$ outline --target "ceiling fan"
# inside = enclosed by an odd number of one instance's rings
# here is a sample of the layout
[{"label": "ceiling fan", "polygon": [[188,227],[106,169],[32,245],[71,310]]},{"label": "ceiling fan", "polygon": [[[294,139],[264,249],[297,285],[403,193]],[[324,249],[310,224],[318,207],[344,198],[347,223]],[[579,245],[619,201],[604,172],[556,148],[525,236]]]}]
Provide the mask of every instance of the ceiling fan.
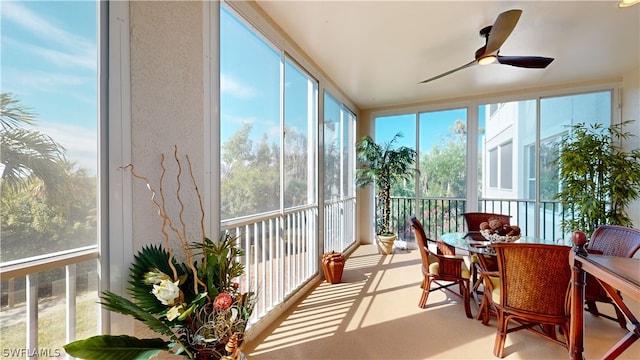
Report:
[{"label": "ceiling fan", "polygon": [[487,26],[480,30],[480,36],[485,39],[485,45],[476,51],[474,60],[464,65],[436,76],[420,82],[421,83],[426,83],[440,78],[466,68],[477,64],[484,65],[496,62],[500,64],[526,68],[545,68],[555,59],[546,57],[534,56],[505,56],[499,55],[500,48],[515,27],[523,10],[515,9],[503,12],[498,16],[493,25]]}]

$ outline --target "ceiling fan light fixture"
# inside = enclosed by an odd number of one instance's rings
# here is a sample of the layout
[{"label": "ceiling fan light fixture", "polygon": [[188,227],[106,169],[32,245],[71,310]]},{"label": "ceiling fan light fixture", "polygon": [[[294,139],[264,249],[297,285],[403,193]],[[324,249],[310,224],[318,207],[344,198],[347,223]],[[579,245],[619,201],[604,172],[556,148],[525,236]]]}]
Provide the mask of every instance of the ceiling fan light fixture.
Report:
[{"label": "ceiling fan light fixture", "polygon": [[489,55],[480,58],[477,60],[479,65],[486,65],[495,63],[497,59],[495,55]]},{"label": "ceiling fan light fixture", "polygon": [[619,8],[629,7],[636,4],[640,3],[640,0],[622,0],[618,5]]}]

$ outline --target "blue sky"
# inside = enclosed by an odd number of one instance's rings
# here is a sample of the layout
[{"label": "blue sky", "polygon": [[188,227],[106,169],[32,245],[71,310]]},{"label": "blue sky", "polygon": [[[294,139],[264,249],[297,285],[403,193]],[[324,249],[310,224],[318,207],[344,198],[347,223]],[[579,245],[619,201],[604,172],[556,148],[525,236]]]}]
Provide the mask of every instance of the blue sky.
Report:
[{"label": "blue sky", "polygon": [[37,129],[50,136],[66,148],[69,159],[92,174],[96,171],[97,123],[97,78],[96,3],[92,1],[1,1],[0,27],[1,92],[10,93],[24,105],[29,107],[37,116]]},{"label": "blue sky", "polygon": [[[420,113],[420,129],[421,133],[420,140],[420,152],[428,152],[433,145],[437,143],[441,143],[444,138],[451,133],[451,128],[456,120],[467,121],[466,108],[459,109]],[[376,119],[375,130],[375,140],[380,143],[390,141],[396,133],[400,132],[404,135],[398,142],[398,146],[406,146],[415,148],[416,116],[413,112],[409,114],[381,117]]]}]

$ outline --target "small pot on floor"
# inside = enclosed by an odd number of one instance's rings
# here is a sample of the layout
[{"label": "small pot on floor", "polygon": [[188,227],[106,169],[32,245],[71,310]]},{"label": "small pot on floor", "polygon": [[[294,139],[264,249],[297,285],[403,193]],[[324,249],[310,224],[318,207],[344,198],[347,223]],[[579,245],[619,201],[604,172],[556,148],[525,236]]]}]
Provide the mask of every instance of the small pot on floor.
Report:
[{"label": "small pot on floor", "polygon": [[328,283],[333,284],[340,283],[344,267],[344,258],[342,254],[337,252],[332,251],[332,252],[324,254],[322,260],[322,264],[325,277]]},{"label": "small pot on floor", "polygon": [[393,249],[394,243],[397,237],[398,236],[394,234],[384,235],[378,234],[380,235],[376,235],[379,253],[384,255],[388,255],[393,253]]}]

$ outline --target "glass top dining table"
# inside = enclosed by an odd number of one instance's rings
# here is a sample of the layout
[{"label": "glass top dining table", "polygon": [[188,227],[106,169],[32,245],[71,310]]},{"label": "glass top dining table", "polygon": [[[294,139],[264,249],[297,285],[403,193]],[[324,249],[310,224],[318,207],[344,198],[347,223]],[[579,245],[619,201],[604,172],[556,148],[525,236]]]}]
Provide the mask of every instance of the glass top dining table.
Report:
[{"label": "glass top dining table", "polygon": [[[493,254],[491,247],[491,242],[484,238],[484,236],[478,231],[472,231],[468,232],[454,232],[442,234],[440,240],[445,243],[456,248],[470,252],[484,254]],[[514,241],[514,243],[535,243],[568,246],[574,246],[570,238],[571,237],[552,240],[539,238],[528,236],[521,236],[520,238]]]}]

